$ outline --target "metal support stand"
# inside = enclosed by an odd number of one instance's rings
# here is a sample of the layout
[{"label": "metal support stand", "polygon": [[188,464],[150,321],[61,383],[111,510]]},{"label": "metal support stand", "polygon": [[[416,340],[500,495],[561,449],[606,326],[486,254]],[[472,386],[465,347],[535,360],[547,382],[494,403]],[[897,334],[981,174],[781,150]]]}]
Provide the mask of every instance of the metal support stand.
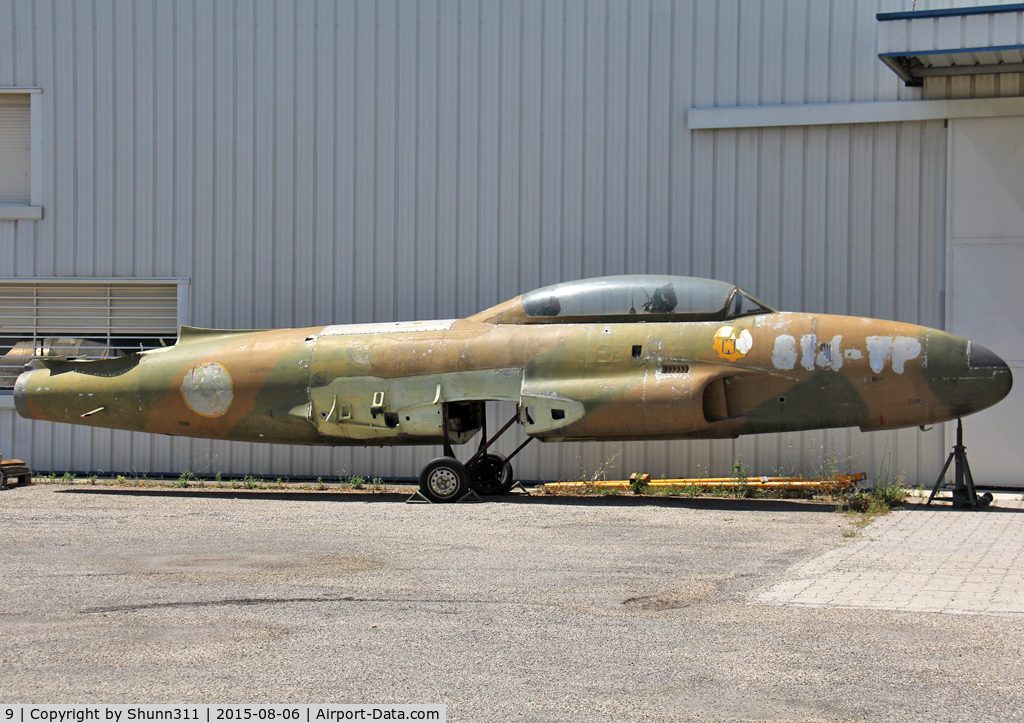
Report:
[{"label": "metal support stand", "polygon": [[[963,442],[962,420],[957,419],[957,429],[956,442],[939,475],[926,505],[930,505],[933,499],[952,502],[952,507],[960,509],[969,509],[988,506],[993,501],[990,492],[978,497],[966,454],[966,448]],[[951,463],[954,463],[954,485],[951,498],[935,497],[944,479],[946,473]]]},{"label": "metal support stand", "polygon": [[[435,504],[429,499],[423,495],[421,491],[418,490],[406,500],[406,504]],[[467,502],[481,502],[485,501],[473,490],[471,489],[456,501],[456,503]]]}]

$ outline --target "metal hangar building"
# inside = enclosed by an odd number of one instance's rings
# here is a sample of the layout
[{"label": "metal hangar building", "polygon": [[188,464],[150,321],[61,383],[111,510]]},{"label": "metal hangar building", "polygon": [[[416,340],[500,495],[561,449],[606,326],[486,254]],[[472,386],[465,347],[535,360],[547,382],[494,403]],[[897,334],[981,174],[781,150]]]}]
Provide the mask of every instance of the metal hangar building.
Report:
[{"label": "metal hangar building", "polygon": [[[102,355],[173,343],[178,323],[221,328],[260,328],[463,317],[542,285],[592,276],[649,273],[702,276],[735,282],[779,309],[879,317],[938,327],[969,337],[999,353],[1024,380],[1024,7],[941,0],[363,0],[102,1],[0,0],[0,453],[26,458],[36,470],[139,474],[178,473],[411,477],[438,451],[432,448],[312,449],[181,439],[25,421],[16,415],[10,392],[17,369],[34,353]],[[552,479],[646,471],[655,476],[728,475],[738,454],[752,473],[813,472],[832,460],[847,469],[930,485],[941,468],[952,433],[940,428],[864,434],[856,430],[743,437],[734,441],[531,445],[516,462],[518,477]],[[964,424],[978,482],[1011,484],[1024,456],[1018,440],[1024,384],[1007,401]]]}]

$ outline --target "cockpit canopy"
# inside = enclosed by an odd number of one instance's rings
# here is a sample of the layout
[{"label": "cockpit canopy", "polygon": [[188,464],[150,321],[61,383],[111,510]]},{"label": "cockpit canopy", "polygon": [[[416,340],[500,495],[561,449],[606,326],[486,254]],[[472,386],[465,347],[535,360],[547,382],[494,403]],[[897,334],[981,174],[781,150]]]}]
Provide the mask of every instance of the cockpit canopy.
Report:
[{"label": "cockpit canopy", "polygon": [[491,320],[496,323],[642,322],[695,321],[716,321],[758,314],[771,313],[775,311],[731,283],[714,280],[690,277],[651,275],[632,275],[602,277],[562,283],[528,292],[521,297],[521,308],[496,308]]}]

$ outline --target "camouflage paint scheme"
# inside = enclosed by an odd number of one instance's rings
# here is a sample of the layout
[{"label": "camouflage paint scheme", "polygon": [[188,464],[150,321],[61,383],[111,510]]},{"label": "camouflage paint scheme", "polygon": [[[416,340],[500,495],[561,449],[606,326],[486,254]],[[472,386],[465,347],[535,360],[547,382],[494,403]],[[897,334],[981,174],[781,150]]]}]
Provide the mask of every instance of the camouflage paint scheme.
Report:
[{"label": "camouflage paint scheme", "polygon": [[[940,423],[987,408],[1005,397],[1012,384],[1011,372],[997,355],[967,340],[935,329],[875,319],[774,311],[760,305],[758,312],[729,319],[724,309],[713,320],[657,321],[668,317],[635,314],[561,318],[530,316],[521,296],[467,319],[256,331],[200,330],[182,326],[176,346],[104,361],[35,360],[15,383],[15,402],[20,415],[32,419],[199,438],[314,445],[440,444],[446,402],[452,442],[464,443],[478,431],[484,400],[503,400],[522,404],[519,420],[528,435],[547,441],[729,438],[744,434],[855,426],[868,431]],[[605,277],[641,281],[722,284],[678,277]]]}]

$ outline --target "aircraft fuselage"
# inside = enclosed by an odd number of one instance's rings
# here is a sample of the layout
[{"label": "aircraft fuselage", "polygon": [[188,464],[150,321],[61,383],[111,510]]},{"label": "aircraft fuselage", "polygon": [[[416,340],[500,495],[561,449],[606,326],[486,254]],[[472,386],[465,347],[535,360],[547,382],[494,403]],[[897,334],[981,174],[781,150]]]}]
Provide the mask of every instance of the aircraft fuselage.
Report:
[{"label": "aircraft fuselage", "polygon": [[1005,397],[1013,380],[1000,357],[960,337],[924,327],[883,320],[815,314],[773,312],[723,321],[505,324],[467,320],[224,332],[184,329],[176,346],[115,359],[93,361],[39,360],[17,380],[14,400],[22,417],[170,435],[276,443],[343,445],[439,444],[445,404],[453,405],[450,435],[455,442],[466,442],[479,426],[478,403],[491,400],[517,402],[527,434],[547,441],[706,438],[727,438],[745,434],[855,426],[868,431],[939,423],[983,409]]}]

